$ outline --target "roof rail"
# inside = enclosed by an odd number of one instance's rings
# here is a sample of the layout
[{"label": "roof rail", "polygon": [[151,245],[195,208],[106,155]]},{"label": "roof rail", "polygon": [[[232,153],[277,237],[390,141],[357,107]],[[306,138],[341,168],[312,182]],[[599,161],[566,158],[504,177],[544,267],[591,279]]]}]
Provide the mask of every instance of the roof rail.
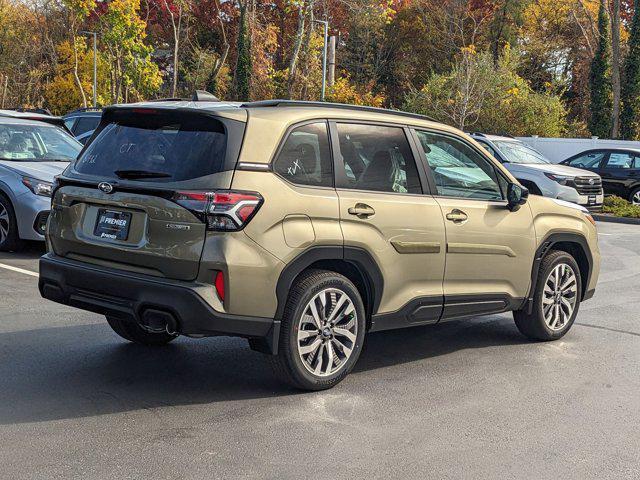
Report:
[{"label": "roof rail", "polygon": [[168,97],[166,98],[160,98],[147,100],[144,102],[159,102],[178,101],[188,101],[188,99],[177,97]]},{"label": "roof rail", "polygon": [[481,132],[470,132],[469,135],[482,137],[486,137],[486,134],[485,134]]},{"label": "roof rail", "polygon": [[66,115],[74,113],[80,113],[85,112],[94,111],[98,112],[103,110],[103,107],[81,107],[67,113]]},{"label": "roof rail", "polygon": [[274,100],[267,100],[247,102],[239,106],[243,108],[276,107],[278,106],[301,107],[319,107],[361,111],[385,114],[395,115],[437,122],[434,118],[424,115],[396,110],[392,110],[376,107],[317,101],[308,101],[290,100],[276,99]]},{"label": "roof rail", "polygon": [[10,110],[15,111],[19,113],[34,113],[51,116],[52,114],[48,109],[44,108],[34,108],[20,107],[16,107],[14,108],[7,108],[4,110]]},{"label": "roof rail", "polygon": [[220,102],[220,99],[214,95],[206,91],[202,90],[196,90],[191,98],[171,97],[165,98],[151,99],[146,102],[158,102],[181,101],[186,101],[201,102],[205,101],[212,102]]}]

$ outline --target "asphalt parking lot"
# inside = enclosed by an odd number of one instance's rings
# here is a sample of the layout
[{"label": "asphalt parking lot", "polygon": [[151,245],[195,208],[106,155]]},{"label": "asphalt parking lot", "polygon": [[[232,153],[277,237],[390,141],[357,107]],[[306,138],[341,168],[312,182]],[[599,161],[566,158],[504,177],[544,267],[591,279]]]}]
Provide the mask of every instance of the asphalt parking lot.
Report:
[{"label": "asphalt parking lot", "polygon": [[[328,392],[300,393],[277,384],[259,354],[251,351],[243,340],[220,338],[197,340],[182,338],[167,347],[151,350],[122,342],[99,316],[44,301],[37,292],[37,278],[24,272],[0,268],[0,477],[10,479],[275,478],[529,478],[533,479],[640,478],[640,226],[599,224],[603,266],[596,297],[582,306],[575,326],[565,338],[555,343],[530,343],[518,333],[509,314],[371,335],[355,371],[342,384]],[[23,254],[0,254],[0,263],[36,273],[40,247],[35,245]]]}]

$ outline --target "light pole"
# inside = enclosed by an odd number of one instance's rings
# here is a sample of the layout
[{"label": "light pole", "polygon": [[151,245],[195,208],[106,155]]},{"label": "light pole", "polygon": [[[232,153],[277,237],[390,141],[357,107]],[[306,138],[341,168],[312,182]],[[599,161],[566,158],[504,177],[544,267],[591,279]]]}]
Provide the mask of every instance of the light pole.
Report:
[{"label": "light pole", "polygon": [[324,20],[314,20],[314,22],[324,25],[324,36],[322,68],[322,81],[321,100],[323,101],[325,100],[326,86],[327,62],[327,54],[328,32],[328,21]]},{"label": "light pole", "polygon": [[93,108],[97,107],[97,33],[88,31],[81,31],[80,33],[93,36]]}]

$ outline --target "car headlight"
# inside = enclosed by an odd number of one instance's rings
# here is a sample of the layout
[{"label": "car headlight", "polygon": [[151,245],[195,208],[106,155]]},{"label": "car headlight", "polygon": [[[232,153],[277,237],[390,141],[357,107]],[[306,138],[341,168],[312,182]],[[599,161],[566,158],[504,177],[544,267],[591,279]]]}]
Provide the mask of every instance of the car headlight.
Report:
[{"label": "car headlight", "polygon": [[568,176],[558,175],[550,173],[544,172],[545,176],[561,185],[566,185],[571,181],[575,178],[574,177]]},{"label": "car headlight", "polygon": [[28,177],[24,176],[26,177],[22,177],[22,183],[34,193],[34,194],[47,197],[51,197],[53,189],[52,183],[39,180],[32,177]]}]

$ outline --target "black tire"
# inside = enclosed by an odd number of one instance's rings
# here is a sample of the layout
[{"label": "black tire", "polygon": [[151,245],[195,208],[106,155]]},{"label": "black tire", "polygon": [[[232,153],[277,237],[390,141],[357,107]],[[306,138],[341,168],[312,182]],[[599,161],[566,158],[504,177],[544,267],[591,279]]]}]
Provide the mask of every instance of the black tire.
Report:
[{"label": "black tire", "polygon": [[[281,324],[278,354],[268,356],[277,377],[282,381],[302,390],[316,391],[332,388],[344,379],[353,368],[359,357],[364,342],[366,323],[366,312],[359,291],[351,281],[342,275],[335,272],[323,270],[311,270],[300,275],[293,286],[288,297]],[[300,320],[308,305],[315,296],[327,289],[337,290],[346,295],[354,307],[356,329],[355,340],[351,344],[351,355],[346,357],[343,363],[335,363],[337,369],[334,373],[323,376],[316,375],[308,370],[298,352],[298,336]],[[325,340],[320,334],[317,338],[332,344],[332,338]],[[324,355],[323,351],[319,349],[317,355]],[[332,359],[329,368],[333,368],[334,364]],[[328,348],[325,352],[332,351]]]},{"label": "black tire", "polygon": [[0,251],[18,251],[22,249],[24,245],[24,241],[20,240],[15,212],[11,201],[4,195],[0,193],[0,228],[4,230],[8,230],[6,234],[0,233]]},{"label": "black tire", "polygon": [[631,192],[628,199],[629,201],[629,202],[633,203],[634,201],[634,196],[640,192],[640,187],[635,187]]},{"label": "black tire", "polygon": [[125,320],[110,316],[106,316],[106,320],[116,334],[117,334],[124,339],[134,343],[151,346],[158,346],[165,345],[175,339],[178,335],[172,335],[168,333],[154,333],[146,331],[139,325],[133,321]]},{"label": "black tire", "polygon": [[[543,259],[540,266],[533,298],[533,307],[530,315],[525,311],[514,311],[514,319],[517,327],[521,333],[530,339],[544,341],[556,340],[562,337],[569,331],[575,320],[579,309],[582,292],[582,286],[579,268],[574,258],[564,251],[550,251]],[[560,264],[564,264],[571,268],[575,276],[576,281],[575,304],[571,315],[559,329],[552,329],[545,320],[543,308],[543,292],[548,279],[554,269]]]}]

